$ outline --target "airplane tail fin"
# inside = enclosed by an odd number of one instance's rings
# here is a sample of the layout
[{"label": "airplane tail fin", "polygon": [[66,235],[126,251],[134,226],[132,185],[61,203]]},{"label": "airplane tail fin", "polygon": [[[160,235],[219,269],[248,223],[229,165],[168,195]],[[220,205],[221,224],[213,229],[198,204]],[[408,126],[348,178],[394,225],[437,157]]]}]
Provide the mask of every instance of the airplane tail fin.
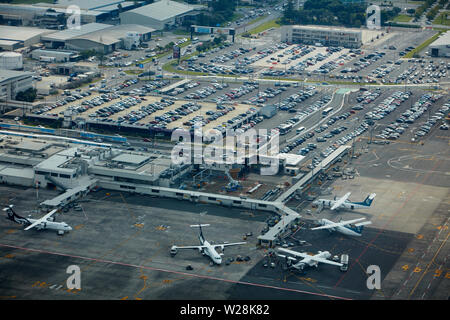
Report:
[{"label": "airplane tail fin", "polygon": [[211,226],[208,224],[199,224],[197,225],[190,225],[190,227],[198,227],[200,232],[199,239],[200,237],[200,242],[203,243],[204,241],[204,237],[202,231],[202,227]]},{"label": "airplane tail fin", "polygon": [[364,227],[364,225],[368,225],[372,223],[371,221],[364,221],[356,224],[352,227],[353,231],[355,231],[357,233],[362,234]]},{"label": "airplane tail fin", "polygon": [[366,197],[366,199],[362,202],[355,203],[357,204],[365,206],[370,207],[376,195],[377,194],[373,193]]},{"label": "airplane tail fin", "polygon": [[22,224],[22,223],[26,222],[27,219],[18,215],[13,209],[13,205],[9,205],[9,206],[4,208],[3,211],[5,211],[7,213],[7,217],[6,218],[14,222]]}]

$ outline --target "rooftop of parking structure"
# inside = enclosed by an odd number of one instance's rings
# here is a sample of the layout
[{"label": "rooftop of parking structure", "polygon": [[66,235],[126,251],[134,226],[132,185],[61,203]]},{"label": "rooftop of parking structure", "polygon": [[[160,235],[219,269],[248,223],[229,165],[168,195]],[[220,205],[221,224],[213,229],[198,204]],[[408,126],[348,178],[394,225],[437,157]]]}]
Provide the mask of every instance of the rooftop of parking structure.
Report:
[{"label": "rooftop of parking structure", "polygon": [[[174,104],[162,110],[158,110],[150,115],[143,118],[136,122],[137,124],[145,123],[154,120],[156,116],[159,116],[171,110],[173,110],[189,102],[197,103],[202,106],[202,108],[194,112],[168,124],[167,128],[172,129],[179,127],[184,128],[189,128],[182,123],[192,119],[197,116],[202,116],[206,119],[209,115],[205,115],[207,111],[221,111],[215,108],[217,104],[212,102],[203,102],[192,100],[176,100]],[[249,110],[253,106],[249,105],[236,103],[232,105],[236,108],[227,114],[205,125],[204,129],[209,129],[218,126],[236,116]],[[136,105],[124,110],[103,118],[99,117],[100,120],[107,119],[117,120],[118,118],[128,114],[133,111],[139,111],[141,107],[157,102],[161,101],[161,97],[153,96],[144,96],[146,100]],[[83,101],[91,100],[102,95],[100,94],[92,94],[92,95],[66,104],[43,113],[43,115],[58,114],[58,117],[63,117],[63,115],[58,113],[63,112],[71,107],[80,106]],[[98,110],[112,105],[125,99],[130,96],[122,96],[118,99],[114,99],[99,106],[96,106],[78,114],[73,116],[73,118],[77,118],[90,119],[88,115],[94,113]]]}]

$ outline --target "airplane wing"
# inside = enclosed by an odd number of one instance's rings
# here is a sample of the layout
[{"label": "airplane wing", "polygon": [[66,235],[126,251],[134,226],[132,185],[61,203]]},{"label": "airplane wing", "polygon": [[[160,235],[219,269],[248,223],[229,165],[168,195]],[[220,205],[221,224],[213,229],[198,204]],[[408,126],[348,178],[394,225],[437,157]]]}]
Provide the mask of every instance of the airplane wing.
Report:
[{"label": "airplane wing", "polygon": [[29,226],[24,229],[24,230],[28,230],[43,222],[46,222],[48,218],[52,216],[52,215],[58,211],[58,209],[54,209],[42,217],[43,218],[38,219],[33,223]]},{"label": "airplane wing", "polygon": [[368,225],[372,223],[371,221],[363,221],[363,222],[355,224],[356,228],[357,227],[365,225]]},{"label": "airplane wing", "polygon": [[311,258],[314,257],[305,253],[302,253],[287,249],[283,248],[278,248],[278,250],[292,255],[298,257],[307,258]]},{"label": "airplane wing", "polygon": [[219,247],[233,246],[236,245],[246,244],[248,242],[235,242],[237,243],[232,243],[216,244],[212,245],[214,248]]},{"label": "airplane wing", "polygon": [[326,259],[314,256],[310,256],[310,259],[314,261],[316,261],[322,263],[330,264],[331,265],[342,266],[343,264]]},{"label": "airplane wing", "polygon": [[[329,229],[331,228],[347,225],[353,223],[367,219],[365,218],[359,218],[357,219],[350,220],[344,221],[342,221],[338,223],[329,224],[322,226],[309,229],[311,230]],[[372,223],[369,221],[365,221],[370,223]],[[366,224],[368,224],[367,222]]]},{"label": "airplane wing", "polygon": [[[302,253],[287,249],[282,248],[278,248],[278,250],[283,252],[288,253],[295,256],[304,258],[304,260],[307,259],[315,261],[322,263],[325,263],[338,266],[342,266],[342,264],[319,257],[320,254],[318,254],[314,256],[309,255],[305,253]],[[302,260],[298,262],[300,263],[305,262]]]},{"label": "airplane wing", "polygon": [[346,194],[338,200],[336,200],[336,201],[332,207],[331,206],[331,210],[335,210],[335,209],[340,207],[349,197],[351,194],[351,192],[349,192]]},{"label": "airplane wing", "polygon": [[172,246],[173,249],[203,249],[207,247],[205,246],[197,245],[199,246],[180,246],[182,247],[176,246]]}]

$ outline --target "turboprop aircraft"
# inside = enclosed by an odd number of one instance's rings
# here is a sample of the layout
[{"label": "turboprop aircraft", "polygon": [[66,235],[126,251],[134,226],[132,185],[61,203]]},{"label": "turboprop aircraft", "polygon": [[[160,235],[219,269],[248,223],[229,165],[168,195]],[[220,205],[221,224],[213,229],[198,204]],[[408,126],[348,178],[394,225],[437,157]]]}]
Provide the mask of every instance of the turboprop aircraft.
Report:
[{"label": "turboprop aircraft", "polygon": [[217,253],[216,248],[220,248],[222,252],[226,246],[232,246],[244,244],[247,242],[226,243],[218,244],[210,244],[204,237],[202,231],[202,227],[210,226],[207,224],[199,224],[197,225],[191,225],[190,227],[199,227],[199,237],[200,245],[196,246],[172,246],[170,250],[171,255],[174,256],[177,252],[178,249],[197,249],[201,254],[206,255],[211,259],[213,263],[220,265],[222,262],[222,257],[223,253]]}]

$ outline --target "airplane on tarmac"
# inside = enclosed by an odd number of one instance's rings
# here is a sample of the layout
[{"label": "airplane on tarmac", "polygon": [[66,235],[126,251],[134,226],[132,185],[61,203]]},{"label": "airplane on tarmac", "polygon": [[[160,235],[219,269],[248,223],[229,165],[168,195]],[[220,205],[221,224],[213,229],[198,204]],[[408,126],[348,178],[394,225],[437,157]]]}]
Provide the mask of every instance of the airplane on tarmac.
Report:
[{"label": "airplane on tarmac", "polygon": [[370,207],[376,195],[375,193],[370,194],[363,202],[353,202],[347,201],[352,192],[348,192],[342,197],[338,199],[331,200],[327,199],[319,199],[313,202],[313,205],[317,206],[330,207],[330,210],[341,209],[341,208],[354,210],[355,209],[366,209]]},{"label": "airplane on tarmac", "polygon": [[371,221],[362,221],[367,218],[359,218],[351,220],[344,221],[342,220],[338,222],[334,222],[327,219],[321,219],[318,221],[322,226],[311,228],[311,230],[327,230],[331,232],[335,231],[349,236],[362,236],[363,226],[366,225],[371,224]]},{"label": "airplane on tarmac", "polygon": [[28,230],[32,228],[36,228],[38,230],[48,229],[53,230],[64,233],[72,230],[72,229],[67,223],[63,222],[55,222],[54,218],[50,220],[49,218],[59,210],[55,209],[49,212],[42,217],[38,219],[26,218],[22,217],[15,213],[13,209],[13,205],[11,205],[3,209],[7,214],[6,218],[16,223],[25,225],[27,227],[23,230]]},{"label": "airplane on tarmac", "polygon": [[207,224],[200,224],[198,225],[192,225],[189,227],[198,227],[200,232],[198,237],[200,242],[200,246],[172,246],[170,250],[171,255],[174,256],[177,252],[178,249],[197,249],[203,255],[209,256],[213,263],[220,265],[222,262],[222,257],[223,253],[217,253],[216,248],[221,248],[222,252],[226,246],[231,246],[245,244],[247,242],[226,243],[220,244],[210,244],[204,237],[202,233],[202,227],[210,226]]},{"label": "airplane on tarmac", "polygon": [[344,264],[328,260],[331,255],[328,251],[318,251],[318,254],[312,255],[295,251],[288,249],[282,248],[278,248],[278,252],[279,251],[293,256],[282,255],[277,253],[277,256],[284,258],[295,263],[290,265],[290,267],[299,270],[303,270],[306,266],[313,267],[317,268],[319,263],[322,263],[339,266],[340,268]]}]

